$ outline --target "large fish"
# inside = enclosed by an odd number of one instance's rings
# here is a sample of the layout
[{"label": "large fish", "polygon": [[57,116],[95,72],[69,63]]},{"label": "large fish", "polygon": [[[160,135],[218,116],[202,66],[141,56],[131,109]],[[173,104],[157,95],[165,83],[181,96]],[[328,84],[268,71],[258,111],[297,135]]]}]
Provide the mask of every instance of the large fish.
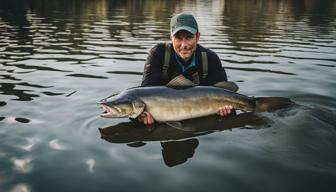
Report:
[{"label": "large fish", "polygon": [[219,108],[225,105],[230,105],[237,109],[245,111],[254,111],[261,112],[274,110],[279,108],[288,107],[294,103],[287,98],[279,97],[258,98],[250,97],[234,92],[232,87],[226,83],[218,85],[222,87],[210,86],[196,86],[187,80],[180,76],[174,79],[166,86],[142,87],[136,87],[125,90],[118,94],[109,97],[100,101],[99,103],[106,111],[100,115],[108,118],[123,117],[136,118],[144,111],[149,112],[157,122],[173,122],[216,114]]}]

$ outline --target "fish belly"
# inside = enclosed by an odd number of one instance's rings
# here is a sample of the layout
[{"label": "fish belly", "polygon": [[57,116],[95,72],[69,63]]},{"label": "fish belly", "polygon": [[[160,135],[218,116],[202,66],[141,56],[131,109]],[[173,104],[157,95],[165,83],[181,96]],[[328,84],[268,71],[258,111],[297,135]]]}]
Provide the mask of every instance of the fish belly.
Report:
[{"label": "fish belly", "polygon": [[169,121],[177,121],[189,119],[206,116],[217,113],[218,109],[222,106],[227,105],[232,105],[232,103],[224,99],[210,99],[206,97],[200,98],[191,97],[187,99],[172,99],[158,98],[145,102],[146,106],[145,111],[149,111],[155,120],[160,122]]}]

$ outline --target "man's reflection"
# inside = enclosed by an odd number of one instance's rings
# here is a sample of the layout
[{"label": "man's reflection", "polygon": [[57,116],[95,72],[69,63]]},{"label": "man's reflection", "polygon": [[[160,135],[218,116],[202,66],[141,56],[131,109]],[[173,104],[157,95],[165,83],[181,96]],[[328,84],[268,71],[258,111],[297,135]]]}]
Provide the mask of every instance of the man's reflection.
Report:
[{"label": "man's reflection", "polygon": [[185,162],[190,158],[192,158],[195,152],[195,149],[198,147],[199,143],[198,139],[194,138],[185,140],[181,141],[178,141],[160,142],[162,147],[162,153],[163,159],[165,163],[168,167],[172,167],[181,164]]}]

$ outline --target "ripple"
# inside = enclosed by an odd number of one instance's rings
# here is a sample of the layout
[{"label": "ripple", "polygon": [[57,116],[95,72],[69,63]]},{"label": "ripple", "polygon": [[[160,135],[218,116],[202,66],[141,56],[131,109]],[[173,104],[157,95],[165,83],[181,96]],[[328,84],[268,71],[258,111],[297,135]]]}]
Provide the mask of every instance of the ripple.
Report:
[{"label": "ripple", "polygon": [[[36,54],[24,57],[26,58],[33,59],[56,59],[60,60],[65,59],[78,60],[82,61],[83,60],[88,60],[93,59],[98,57],[94,55],[77,55],[71,54],[67,55],[63,54],[58,54],[52,53],[54,54]],[[60,43],[58,43],[58,46],[60,46]]]},{"label": "ripple", "polygon": [[22,123],[28,123],[31,121],[29,119],[17,117],[16,116],[15,121]]},{"label": "ripple", "polygon": [[67,74],[69,75],[65,75],[68,76],[76,77],[87,78],[102,79],[108,79],[108,77],[100,76],[93,75],[83,74]]},{"label": "ripple", "polygon": [[66,97],[69,97],[76,93],[78,91],[74,91],[66,95]]},{"label": "ripple", "polygon": [[145,58],[141,58],[133,56],[125,55],[107,55],[101,54],[100,57],[107,58],[115,59],[119,60],[134,61],[145,61]]},{"label": "ripple", "polygon": [[28,157],[24,157],[26,158],[20,158],[22,159],[16,158],[12,158],[11,160],[14,166],[14,169],[18,171],[19,172],[24,173],[28,173],[32,170],[32,166],[31,163],[33,159],[34,158]]},{"label": "ripple", "polygon": [[17,81],[21,80],[22,79],[18,79],[12,76],[13,75],[0,75],[0,76],[4,77],[2,78],[5,79]]},{"label": "ripple", "polygon": [[336,65],[332,65],[322,64],[316,64],[314,65],[325,67],[335,67]]},{"label": "ripple", "polygon": [[50,49],[39,49],[34,51],[37,51],[35,52],[42,53],[68,53],[70,52],[66,50],[62,50]]},{"label": "ripple", "polygon": [[336,58],[323,58],[321,57],[319,58],[307,56],[307,57],[300,56],[296,56],[282,55],[276,55],[273,57],[280,57],[292,59],[299,60],[316,60],[327,61],[336,62]]},{"label": "ripple", "polygon": [[254,60],[240,61],[234,60],[224,59],[221,61],[229,62],[227,63],[242,64],[256,64],[254,63],[263,64],[278,64],[278,62],[272,61],[258,61]]},{"label": "ripple", "polygon": [[39,95],[27,93],[28,92],[31,90],[25,90],[15,89],[16,84],[12,83],[0,83],[1,87],[0,88],[1,93],[2,91],[2,95],[12,95],[18,97],[17,99],[12,99],[14,100],[25,101],[29,101],[33,100],[34,97],[40,97]]},{"label": "ripple", "polygon": [[60,143],[58,139],[56,139],[49,141],[49,143],[50,148],[51,148],[55,150],[64,150],[67,148],[65,146]]},{"label": "ripple", "polygon": [[22,52],[2,52],[0,53],[5,55],[12,56],[26,56],[31,54],[32,53]]},{"label": "ripple", "polygon": [[70,71],[62,70],[49,67],[39,66],[30,65],[22,64],[4,64],[2,65],[9,66],[13,66],[23,69],[33,69],[41,71],[51,71],[66,72],[72,72]]},{"label": "ripple", "polygon": [[3,101],[0,101],[0,107],[2,107],[6,105],[7,103]]},{"label": "ripple", "polygon": [[272,73],[286,75],[296,75],[295,73],[291,73],[287,72],[279,71],[264,69],[250,68],[246,68],[230,67],[224,67],[224,69],[238,70],[242,71],[246,71],[253,72],[251,71],[263,72]]},{"label": "ripple", "polygon": [[41,92],[44,94],[48,96],[54,96],[63,95],[66,93],[58,93],[46,91],[47,92]]},{"label": "ripple", "polygon": [[91,159],[88,159],[85,161],[88,167],[88,171],[92,173],[94,168],[96,164],[96,162],[93,158],[89,158]]},{"label": "ripple", "polygon": [[51,88],[54,86],[44,86],[36,84],[32,84],[25,82],[20,82],[22,83],[17,83],[17,85],[25,86],[39,88]]},{"label": "ripple", "polygon": [[39,140],[37,137],[30,137],[32,138],[28,137],[25,137],[26,143],[22,145],[21,145],[18,147],[26,151],[32,151],[33,147],[36,145]]},{"label": "ripple", "polygon": [[128,71],[109,71],[105,73],[119,74],[136,75],[143,75],[143,73],[142,72]]},{"label": "ripple", "polygon": [[[0,58],[0,63],[6,63],[16,61],[12,59],[10,59],[6,58],[8,59],[4,59]],[[1,46],[1,45],[0,44],[0,46]]]},{"label": "ripple", "polygon": [[15,185],[10,192],[31,192],[31,191],[30,187],[26,184],[22,183]]}]

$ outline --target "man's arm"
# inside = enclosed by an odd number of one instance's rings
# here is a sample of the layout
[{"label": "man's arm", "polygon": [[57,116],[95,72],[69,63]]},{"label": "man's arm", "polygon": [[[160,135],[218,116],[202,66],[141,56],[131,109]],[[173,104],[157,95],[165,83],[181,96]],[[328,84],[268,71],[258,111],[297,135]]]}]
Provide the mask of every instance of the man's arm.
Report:
[{"label": "man's arm", "polygon": [[143,79],[142,80],[141,86],[151,86],[162,85],[163,82],[162,77],[162,69],[164,54],[165,45],[161,43],[162,44],[158,44],[151,49],[146,60],[144,67]]},{"label": "man's arm", "polygon": [[[143,79],[142,80],[141,86],[149,86],[162,85],[162,68],[164,57],[164,53],[165,45],[163,44],[158,44],[152,48],[149,53],[146,60],[144,67]],[[147,112],[144,112],[139,115],[138,119],[137,117],[138,121],[142,122],[146,125],[149,125],[154,123],[154,119],[151,114]]]},{"label": "man's arm", "polygon": [[226,73],[218,56],[216,53],[210,50],[209,49],[207,53],[208,57],[208,64],[209,62],[208,69],[208,82],[207,80],[208,85],[212,85],[222,81],[227,81],[227,77]]},{"label": "man's arm", "polygon": [[[210,50],[208,50],[208,64],[209,62],[208,71],[208,84],[211,85],[215,84],[222,81],[227,81],[227,77],[226,73],[218,56],[216,53]],[[228,115],[233,114],[235,113],[235,109],[231,106],[230,105],[227,105],[220,107],[217,112],[217,114],[223,117],[227,116]]]}]

